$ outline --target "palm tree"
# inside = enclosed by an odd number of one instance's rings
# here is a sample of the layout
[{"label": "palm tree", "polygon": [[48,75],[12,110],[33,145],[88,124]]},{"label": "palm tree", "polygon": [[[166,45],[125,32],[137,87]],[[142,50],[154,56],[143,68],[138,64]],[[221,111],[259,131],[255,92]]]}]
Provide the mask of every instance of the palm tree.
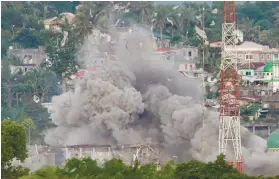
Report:
[{"label": "palm tree", "polygon": [[167,18],[169,14],[169,8],[165,5],[160,5],[162,4],[158,5],[155,9],[154,18],[154,24],[157,29],[160,29],[160,35],[162,41],[163,39],[163,29],[167,21]]},{"label": "palm tree", "polygon": [[180,11],[182,19],[181,26],[182,30],[183,28],[184,35],[185,35],[187,31],[190,26],[191,23],[195,23],[196,20],[195,13],[194,9],[185,7],[183,9],[182,7]]},{"label": "palm tree", "polygon": [[170,11],[169,16],[168,14],[168,18],[172,20],[173,24],[172,22],[172,39],[174,36],[174,31],[179,29],[181,30],[182,25],[183,27],[182,22],[182,18],[179,8],[174,9],[175,6],[173,6]]},{"label": "palm tree", "polygon": [[147,1],[139,1],[135,2],[130,2],[130,5],[127,7],[130,8],[132,12],[134,12],[138,17],[138,18],[142,25],[146,23],[150,22],[151,19],[150,18],[152,14],[153,8],[153,2]]},{"label": "palm tree", "polygon": [[194,9],[186,7],[179,7],[181,8],[173,9],[172,10],[168,17],[170,17],[173,21],[173,31],[174,29],[178,30],[179,33],[177,34],[181,34],[181,37],[185,39],[184,40],[188,39],[188,33],[190,30],[190,25],[191,23],[195,23],[196,20],[195,13]]},{"label": "palm tree", "polygon": [[80,35],[87,36],[91,34],[93,29],[98,27],[98,22],[106,13],[108,8],[111,7],[112,3],[108,2],[91,2],[87,1],[85,2],[81,2],[81,6],[78,11],[74,22],[76,33]]}]

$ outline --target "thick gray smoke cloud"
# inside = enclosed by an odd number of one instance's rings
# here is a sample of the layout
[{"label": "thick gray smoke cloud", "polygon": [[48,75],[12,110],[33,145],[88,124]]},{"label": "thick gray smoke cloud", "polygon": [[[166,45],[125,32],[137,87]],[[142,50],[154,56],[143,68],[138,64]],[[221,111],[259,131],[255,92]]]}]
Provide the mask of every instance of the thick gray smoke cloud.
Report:
[{"label": "thick gray smoke cloud", "polygon": [[[51,118],[57,127],[49,130],[46,135],[45,140],[48,144],[55,146],[59,146],[83,144],[126,144],[151,143],[161,143],[164,147],[165,155],[170,159],[174,156],[178,156],[179,161],[186,161],[190,159],[201,159],[202,128],[201,127],[203,106],[201,104],[202,94],[200,83],[196,80],[187,78],[178,72],[177,67],[173,68],[170,63],[152,60],[152,46],[150,38],[144,30],[121,36],[120,41],[116,51],[117,55],[117,61],[107,61],[103,67],[98,67],[96,71],[85,73],[84,78],[77,82],[74,92],[66,93],[53,98]],[[268,155],[264,151],[266,147],[266,141],[258,137],[253,135],[243,127],[242,130],[242,137],[244,160],[247,173],[252,174],[274,175],[279,173],[279,154],[273,154]],[[204,153],[204,161],[215,160],[218,152],[218,113],[205,108]],[[231,158],[233,153],[229,149],[226,157]],[[143,43],[143,47],[140,47],[139,42]],[[128,40],[128,50],[126,46]]]}]

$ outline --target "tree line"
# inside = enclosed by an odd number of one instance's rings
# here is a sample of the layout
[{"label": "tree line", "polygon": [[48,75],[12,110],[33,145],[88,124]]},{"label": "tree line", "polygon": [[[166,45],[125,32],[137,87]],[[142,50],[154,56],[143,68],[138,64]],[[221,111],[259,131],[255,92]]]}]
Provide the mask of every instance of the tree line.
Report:
[{"label": "tree line", "polygon": [[23,179],[31,179],[56,178],[67,179],[71,178],[90,179],[158,179],[261,179],[267,179],[278,178],[279,176],[271,177],[267,177],[260,176],[254,177],[243,174],[240,173],[226,162],[223,155],[219,155],[216,161],[207,163],[202,162],[193,160],[184,163],[180,163],[176,164],[172,161],[170,161],[165,164],[159,169],[154,163],[150,163],[142,165],[137,161],[132,165],[125,165],[122,160],[114,159],[107,161],[101,166],[98,165],[97,162],[89,158],[77,159],[78,158],[69,159],[64,167],[60,168],[56,167],[47,167],[36,171],[27,176],[20,177]]},{"label": "tree line", "polygon": [[29,169],[18,166],[12,166],[12,159],[16,159],[23,161],[28,157],[26,143],[25,126],[15,121],[3,120],[1,123],[1,150],[2,148],[1,157],[1,170],[2,178],[7,179],[67,179],[129,179],[133,178],[138,179],[278,179],[279,176],[272,177],[254,176],[250,176],[240,173],[225,161],[225,155],[219,155],[215,161],[206,163],[204,162],[193,160],[183,163],[176,163],[173,161],[169,161],[159,168],[155,163],[141,164],[137,161],[133,162],[132,165],[128,165],[119,159],[112,159],[101,165],[90,158],[81,158],[83,159],[74,158],[67,160],[63,167],[53,166],[47,166],[30,173]]},{"label": "tree line", "polygon": [[215,161],[206,163],[204,162],[193,160],[183,163],[176,163],[173,161],[169,161],[159,168],[155,163],[141,164],[137,161],[133,162],[132,165],[128,165],[119,159],[113,159],[106,161],[101,165],[90,158],[73,158],[66,161],[65,165],[61,167],[55,166],[47,166],[30,173],[29,169],[20,166],[12,166],[12,159],[16,159],[23,161],[28,157],[27,153],[25,129],[24,125],[15,121],[3,120],[1,123],[1,150],[2,148],[1,157],[1,170],[2,178],[7,179],[85,179],[164,179],[274,179],[279,178],[279,176],[271,177],[267,177],[259,176],[255,177],[240,173],[225,161],[225,155],[219,155]]}]

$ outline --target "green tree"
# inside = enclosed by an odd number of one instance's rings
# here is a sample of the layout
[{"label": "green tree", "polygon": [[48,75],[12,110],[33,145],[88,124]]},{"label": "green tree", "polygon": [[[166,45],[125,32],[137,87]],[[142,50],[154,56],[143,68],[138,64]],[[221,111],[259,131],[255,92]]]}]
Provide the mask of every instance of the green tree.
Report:
[{"label": "green tree", "polygon": [[25,131],[23,126],[16,122],[7,120],[3,120],[1,123],[1,151],[2,149],[1,156],[1,169],[2,177],[4,178],[11,179],[15,179],[23,175],[24,175],[28,174],[28,170],[19,166],[17,167],[12,166],[12,160],[15,159],[22,161],[23,161],[27,158],[26,139]]},{"label": "green tree", "polygon": [[34,122],[36,127],[36,130],[38,130],[38,132],[41,132],[48,128],[52,126],[51,123],[51,121],[49,119],[49,115],[47,109],[40,104],[41,103],[36,103],[32,101],[28,102],[29,101],[25,101],[23,106],[23,110],[26,115],[30,117]]},{"label": "green tree", "polygon": [[53,82],[57,82],[57,78],[55,73],[54,72],[47,69],[41,68],[37,68],[39,69],[34,69],[29,71],[25,73],[23,79],[25,82],[26,83],[32,87],[33,91],[33,95],[38,95],[36,96],[40,97],[41,102],[45,102],[45,101],[49,102],[52,96],[57,95],[59,91],[58,86],[58,85]]},{"label": "green tree", "polygon": [[165,26],[165,25],[167,22],[167,18],[170,12],[170,8],[168,6],[159,4],[155,9],[155,13],[154,18],[155,20],[153,22],[155,26],[156,29],[159,29],[160,35],[160,39],[163,40],[163,30]]},{"label": "green tree", "polygon": [[140,2],[130,2],[130,5],[127,7],[132,10],[130,11],[133,12],[138,17],[137,20],[140,24],[150,24],[153,10],[153,2],[146,1],[142,1]]},{"label": "green tree", "polygon": [[[173,161],[170,161],[163,166],[159,171],[154,163],[149,163],[141,165],[138,161],[135,161],[132,166],[128,166],[124,164],[122,160],[117,159],[113,159],[105,162],[105,164],[100,167],[96,164],[98,163],[89,158],[78,159],[74,158],[67,161],[65,166],[61,168],[55,167],[47,167],[34,172],[26,177],[22,177],[21,179],[49,178],[74,179],[78,178],[83,179],[128,179],[132,178],[137,179],[202,179],[255,179],[259,178],[264,179],[265,177],[261,176],[255,177],[251,177],[244,174],[240,173],[234,168],[225,161],[225,156],[223,155],[218,156],[216,161],[207,163],[202,162],[193,160],[189,161],[185,163],[180,163],[175,165]],[[274,178],[273,176],[268,178]]]},{"label": "green tree", "polygon": [[257,41],[259,39],[259,35],[260,31],[259,26],[256,26],[254,20],[250,19],[248,17],[246,18],[241,20],[239,26],[238,26],[241,31],[243,32],[244,40],[249,41]]},{"label": "green tree", "polygon": [[[20,84],[17,83],[17,79],[20,78],[21,74],[22,73],[12,73],[10,67],[10,65],[17,64],[15,63],[20,63],[18,59],[13,57],[7,57],[3,59],[2,58],[1,75],[1,82],[2,80],[1,87],[1,95],[2,99],[1,102],[3,106],[10,108],[12,107],[12,104],[15,97],[15,94],[16,88],[19,88]],[[23,87],[24,89],[24,85],[20,87]],[[26,85],[25,87],[28,88]]]},{"label": "green tree", "polygon": [[55,9],[57,10],[59,14],[64,12],[68,12],[75,13],[76,9],[76,8],[80,3],[80,1],[53,1],[48,3],[50,3],[50,4],[54,6]]},{"label": "green tree", "polygon": [[247,116],[251,115],[255,115],[257,111],[261,108],[261,105],[259,104],[249,104],[247,105],[243,105],[240,107],[240,111],[241,115],[249,115]]},{"label": "green tree", "polygon": [[267,43],[268,44],[272,47],[274,48],[279,47],[279,41],[278,43],[279,37],[279,36],[276,35],[279,33],[279,30],[276,28],[270,28],[272,29],[262,31],[260,35],[260,40],[262,40],[262,41]]},{"label": "green tree", "polygon": [[31,130],[34,130],[35,129],[35,125],[33,120],[24,114],[22,113],[21,117],[22,119],[20,122],[25,128],[27,136],[28,136],[28,143],[30,146],[31,142]]},{"label": "green tree", "polygon": [[93,159],[88,158],[78,159],[74,158],[68,160],[64,168],[60,170],[60,172],[63,176],[72,177],[95,177],[99,175],[102,171],[102,169],[101,168],[97,166],[97,162],[92,160]]},{"label": "green tree", "polygon": [[275,27],[279,27],[279,7],[277,7],[276,10],[274,17],[275,19]]},{"label": "green tree", "polygon": [[[48,56],[48,61],[44,64],[43,68],[48,69],[54,72],[59,80],[62,80],[62,75],[69,76],[67,75],[71,74],[76,71],[76,53],[78,49],[78,38],[73,30],[70,25],[66,22],[62,27],[62,32],[55,33],[53,32],[46,32],[45,37],[45,38],[49,40],[46,42],[46,52]],[[68,32],[68,35],[67,40],[63,47],[63,44],[62,46],[63,32]]]},{"label": "green tree", "polygon": [[188,178],[197,179],[201,179],[203,174],[201,170],[202,169],[205,167],[205,164],[201,162],[197,161],[188,161],[190,162],[178,164],[176,167],[175,172],[175,179],[181,179]]},{"label": "green tree", "polygon": [[235,178],[233,179],[242,178],[247,178],[249,177],[240,173],[234,168],[225,161],[225,156],[220,154],[217,158],[217,160],[213,162],[205,163],[197,161],[190,161],[186,163],[180,164],[177,165],[175,174],[175,178],[178,179],[183,179],[188,178],[195,179],[224,178]]},{"label": "green tree", "polygon": [[29,29],[25,28],[23,29],[17,33],[15,37],[12,41],[13,42],[18,43],[24,48],[38,48],[38,46],[43,44],[40,37],[40,32],[35,30],[36,29]]},{"label": "green tree", "polygon": [[170,161],[168,162],[164,165],[162,166],[161,170],[158,171],[158,179],[165,179],[174,178],[175,172],[175,166],[174,161]]},{"label": "green tree", "polygon": [[34,172],[29,175],[23,176],[18,179],[63,179],[64,177],[59,176],[58,169],[58,167],[49,166],[38,170]]},{"label": "green tree", "polygon": [[82,37],[84,38],[91,34],[93,29],[98,27],[98,22],[102,17],[107,15],[106,10],[112,5],[111,2],[91,2],[87,1],[85,2],[81,2],[81,6],[78,10],[76,14],[75,23],[74,21],[75,27],[75,33],[78,37]]},{"label": "green tree", "polygon": [[23,17],[21,11],[22,10],[24,6],[24,2],[7,2],[3,3],[0,4],[2,4],[1,11],[1,28],[6,29],[4,30],[10,29],[11,31],[13,27],[15,31],[19,28],[22,28],[23,24]]}]

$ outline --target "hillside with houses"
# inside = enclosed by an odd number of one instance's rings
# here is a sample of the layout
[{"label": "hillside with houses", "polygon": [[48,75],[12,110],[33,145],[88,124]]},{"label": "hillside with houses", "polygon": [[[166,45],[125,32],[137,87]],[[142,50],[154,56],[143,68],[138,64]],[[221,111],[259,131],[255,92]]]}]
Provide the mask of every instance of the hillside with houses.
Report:
[{"label": "hillside with houses", "polygon": [[[125,50],[136,49],[130,58],[145,59],[146,54],[150,55],[150,64],[157,64],[158,69],[161,62],[169,68],[181,75],[180,81],[192,80],[201,82],[203,106],[210,112],[220,112],[220,72],[222,41],[222,18],[223,2],[202,3],[186,2],[172,3],[144,2],[74,1],[30,1],[26,2],[6,1],[1,3],[1,112],[2,126],[9,132],[3,132],[4,139],[9,139],[17,152],[11,152],[9,147],[4,154],[7,166],[22,165],[34,171],[47,164],[60,166],[64,165],[61,152],[65,150],[67,157],[74,156],[82,156],[83,151],[88,156],[97,155],[94,149],[108,150],[106,154],[121,156],[124,152],[123,146],[116,149],[109,145],[99,147],[84,145],[84,150],[75,145],[67,146],[62,148],[49,148],[46,144],[45,136],[48,129],[59,126],[62,122],[53,121],[51,115],[56,109],[52,106],[54,97],[61,96],[69,96],[76,91],[76,87],[81,81],[85,81],[87,72],[95,72],[112,62],[119,61],[118,46],[125,44]],[[237,61],[237,66],[241,122],[248,130],[268,141],[268,146],[271,151],[278,151],[274,132],[279,129],[279,2],[251,2],[247,1],[235,4],[236,13],[235,48],[226,49]],[[135,159],[137,155],[147,155],[149,150],[153,155],[148,156],[159,165],[159,152],[148,146],[124,145],[129,149],[128,162]],[[181,172],[170,163],[161,170],[166,173],[158,173],[155,165],[151,167],[154,175],[163,178],[174,177],[174,172]],[[90,162],[95,168],[86,168],[84,178],[88,177],[88,173],[98,170],[101,177],[114,178],[121,175],[108,176],[103,173],[110,171],[110,167],[99,168],[93,161],[88,159],[82,163]],[[145,45],[142,39],[138,40],[135,46],[131,46],[125,36],[137,32],[143,32],[149,40]],[[134,172],[145,178],[145,168],[139,170],[127,167],[119,161],[108,161],[108,166],[122,166],[124,171]],[[17,178],[29,172],[23,168],[12,171],[6,170],[7,178]],[[187,171],[194,165],[199,166],[201,173],[209,170],[204,163],[199,163],[185,164]],[[229,168],[220,155],[213,165],[220,167]],[[145,104],[137,108],[143,108],[139,118],[144,119],[157,114],[145,114]],[[50,168],[58,179],[57,173],[63,172],[72,177],[71,172]],[[72,117],[70,111],[68,116],[55,113],[54,117],[68,118]],[[189,115],[200,110],[192,109],[180,115]],[[180,100],[174,94],[175,102],[171,103],[175,108]],[[184,140],[192,138],[195,133],[180,137]],[[61,100],[61,106],[68,107],[72,105]],[[14,140],[10,140],[10,134],[19,137]],[[171,84],[173,79],[166,78],[166,83]],[[114,132],[111,127],[104,136]],[[241,176],[236,175],[230,170],[231,175],[238,178]],[[182,122],[168,126],[181,126]],[[173,160],[180,160],[178,156],[173,156]],[[68,123],[62,131],[72,125]],[[131,154],[130,149],[134,150],[137,154]],[[80,161],[71,160],[73,162],[77,165]],[[81,127],[75,123],[73,128]],[[27,142],[27,147],[21,148],[17,145],[25,146]],[[128,89],[123,95],[130,94]],[[222,178],[215,174],[213,178]],[[161,112],[168,113],[162,108]],[[7,147],[7,142],[2,146]],[[129,117],[133,113],[129,111]],[[189,123],[186,127],[193,125]]]}]

